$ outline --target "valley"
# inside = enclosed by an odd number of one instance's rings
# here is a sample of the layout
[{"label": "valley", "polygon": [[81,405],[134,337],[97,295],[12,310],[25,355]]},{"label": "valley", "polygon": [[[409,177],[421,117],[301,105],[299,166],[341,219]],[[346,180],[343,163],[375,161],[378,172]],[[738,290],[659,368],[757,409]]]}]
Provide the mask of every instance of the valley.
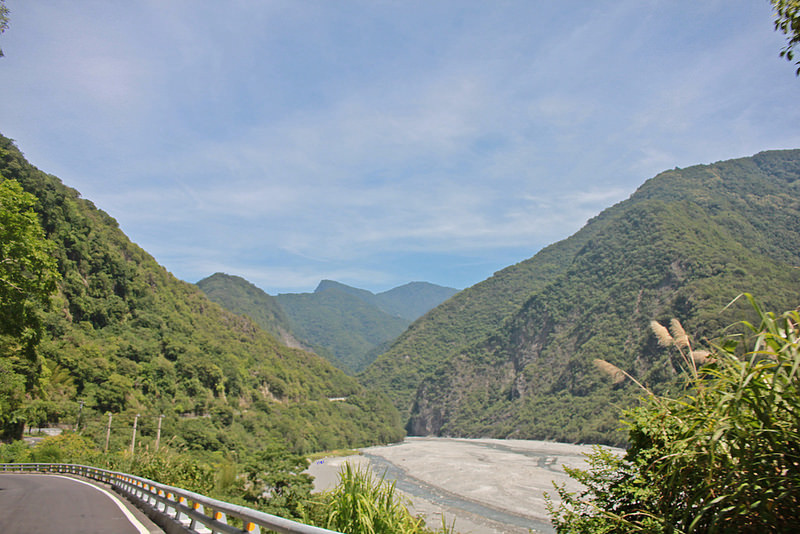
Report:
[{"label": "valley", "polygon": [[[800,108],[795,104],[800,70],[800,0],[705,2],[446,2],[210,2],[0,2],[1,127],[0,142],[0,464],[82,464],[132,474],[227,503],[345,534],[474,534],[800,532]],[[213,531],[232,509],[208,500],[204,507]],[[231,529],[280,528],[243,516],[231,516]],[[14,512],[5,529],[24,528],[31,513]]]},{"label": "valley", "polygon": [[[75,461],[124,462],[145,475],[161,477],[147,460],[163,430],[174,482],[300,519],[307,505],[321,514],[327,507],[303,499],[310,486],[291,466],[303,466],[306,454],[341,448],[361,448],[357,461],[394,480],[435,529],[437,513],[467,533],[550,531],[543,496],[555,480],[577,490],[562,466],[582,466],[590,443],[625,447],[629,437],[620,427],[620,411],[640,405],[644,388],[658,396],[679,394],[691,368],[653,335],[651,321],[683,323],[699,349],[713,347],[726,326],[741,318],[758,323],[760,310],[737,296],[751,290],[768,309],[793,310],[800,297],[800,150],[770,151],[750,157],[664,172],[644,183],[630,198],[601,212],[575,234],[463,291],[417,282],[378,294],[324,279],[313,293],[270,296],[240,277],[218,273],[194,285],[177,279],[125,236],[114,219],[60,181],[29,164],[10,139],[0,137],[0,171],[4,198],[24,216],[41,218],[39,242],[52,259],[40,265],[47,282],[36,299],[21,303],[34,338],[10,329],[3,333],[1,365],[7,379],[0,391],[0,430],[5,441],[21,438],[23,427],[82,420],[77,434],[63,436]],[[283,500],[267,499],[272,468],[302,489]],[[68,454],[47,443],[43,453],[9,445],[10,458]],[[215,471],[223,461],[229,474],[225,482],[186,475]],[[311,468],[327,481],[342,459],[331,459]],[[126,437],[139,422],[138,453],[126,457]],[[601,367],[622,369],[641,382],[610,378]],[[98,450],[113,416],[115,428],[107,452]]]}]

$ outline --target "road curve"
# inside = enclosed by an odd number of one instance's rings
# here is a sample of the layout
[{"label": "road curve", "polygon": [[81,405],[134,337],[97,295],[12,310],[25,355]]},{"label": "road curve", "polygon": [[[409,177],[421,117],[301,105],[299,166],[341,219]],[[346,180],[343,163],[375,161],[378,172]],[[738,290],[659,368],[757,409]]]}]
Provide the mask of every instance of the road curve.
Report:
[{"label": "road curve", "polygon": [[0,532],[6,534],[46,532],[58,532],[62,534],[118,534],[147,534],[152,532],[143,525],[108,491],[81,480],[57,475],[0,473]]}]

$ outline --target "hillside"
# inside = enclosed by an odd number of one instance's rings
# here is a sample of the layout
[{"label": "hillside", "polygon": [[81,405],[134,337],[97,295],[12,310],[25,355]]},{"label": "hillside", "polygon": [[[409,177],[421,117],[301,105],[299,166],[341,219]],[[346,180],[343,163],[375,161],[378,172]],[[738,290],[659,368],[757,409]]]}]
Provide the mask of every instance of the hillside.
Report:
[{"label": "hillside", "polygon": [[206,278],[201,280],[196,284],[206,295],[211,300],[219,304],[224,308],[235,313],[248,316],[259,326],[289,347],[311,350],[310,346],[302,341],[297,339],[292,332],[289,319],[276,299],[243,278],[222,273],[216,273]]},{"label": "hillside", "polygon": [[771,309],[789,309],[800,301],[800,150],[767,152],[748,158],[667,171],[646,182],[627,200],[605,210],[574,235],[464,291],[413,324],[395,344],[362,374],[363,381],[388,392],[400,410],[409,416],[408,429],[412,434],[507,437],[618,443],[624,439],[617,429],[618,407],[630,404],[639,393],[631,384],[611,385],[592,365],[593,358],[603,358],[633,374],[659,391],[673,387],[679,371],[649,331],[649,321],[679,318],[690,333],[712,337],[746,311],[745,305],[725,306],[743,291],[751,292]]},{"label": "hillside", "polygon": [[337,367],[349,373],[361,371],[417,318],[454,294],[457,290],[424,282],[414,282],[377,294],[330,280],[322,280],[313,293],[289,293],[272,296],[240,277],[217,273],[196,283],[211,300],[236,313],[248,315],[260,326],[289,346],[311,350],[327,359]]},{"label": "hillside", "polygon": [[429,283],[416,281],[374,295],[377,306],[388,313],[411,321],[415,320],[456,294],[458,290]]},{"label": "hillside", "polygon": [[410,320],[395,312],[411,313],[427,311],[426,306],[433,306],[455,290],[431,284],[403,286],[377,295],[369,291],[324,279],[313,293],[291,294],[278,294],[276,299],[289,318],[293,332],[300,338],[308,341],[316,352],[331,359],[337,366],[350,372],[358,372],[364,368],[392,341],[408,327]]},{"label": "hillside", "polygon": [[[46,312],[44,337],[40,345],[37,375],[27,389],[33,398],[11,415],[34,424],[45,421],[74,421],[79,417],[90,433],[99,434],[108,413],[114,414],[115,425],[130,424],[135,413],[141,413],[140,431],[152,437],[157,416],[164,413],[164,435],[177,446],[210,451],[233,452],[264,447],[274,440],[297,452],[393,441],[403,436],[397,413],[382,396],[365,390],[356,381],[314,354],[286,347],[247,318],[231,313],[207,298],[196,286],[177,279],[125,236],[114,219],[53,176],[45,174],[28,163],[10,139],[0,136],[0,174],[3,180],[16,180],[37,199],[36,209],[49,240],[53,242],[61,278],[52,309]],[[9,357],[9,346],[4,343],[2,357]],[[329,402],[333,397],[347,397],[345,402]]]}]

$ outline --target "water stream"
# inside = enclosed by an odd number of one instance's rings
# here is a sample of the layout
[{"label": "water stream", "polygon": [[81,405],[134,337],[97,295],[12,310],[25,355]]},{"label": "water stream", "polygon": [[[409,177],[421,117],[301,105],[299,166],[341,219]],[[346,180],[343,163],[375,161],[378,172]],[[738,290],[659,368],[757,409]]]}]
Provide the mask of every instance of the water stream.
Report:
[{"label": "water stream", "polygon": [[[402,469],[382,457],[364,452],[364,456],[369,459],[375,473],[384,474],[387,480],[395,480],[398,489],[413,497],[418,497],[448,509],[449,513],[458,517],[461,511],[505,525],[531,530],[536,533],[550,534],[555,532],[550,523],[516,514],[480,503],[437,487],[410,475]],[[492,444],[484,444],[484,446],[500,449],[506,449],[514,453],[536,458],[539,465],[548,469],[553,470],[553,456]]]}]

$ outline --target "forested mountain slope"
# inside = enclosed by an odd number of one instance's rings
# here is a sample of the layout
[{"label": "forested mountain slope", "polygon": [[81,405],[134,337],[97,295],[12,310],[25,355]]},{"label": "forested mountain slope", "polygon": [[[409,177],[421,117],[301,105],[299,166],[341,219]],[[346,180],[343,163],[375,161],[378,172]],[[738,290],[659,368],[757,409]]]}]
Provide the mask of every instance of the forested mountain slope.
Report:
[{"label": "forested mountain slope", "polygon": [[747,310],[744,304],[722,309],[741,292],[751,292],[771,309],[788,309],[800,305],[800,150],[764,152],[753,157],[665,172],[643,184],[629,199],[604,211],[571,237],[461,293],[412,325],[393,347],[364,372],[363,381],[390,392],[399,409],[410,416],[408,428],[414,434],[509,437],[621,443],[623,434],[616,432],[619,406],[629,405],[639,391],[627,383],[614,386],[593,366],[593,358],[604,358],[658,390],[672,386],[679,372],[673,359],[655,343],[648,322],[678,317],[690,333],[713,337]]},{"label": "forested mountain slope", "polygon": [[357,372],[362,370],[418,317],[457,292],[457,290],[424,282],[414,282],[377,294],[330,280],[322,280],[313,293],[279,294],[275,298],[288,317],[291,329],[298,338],[306,340],[317,353],[326,357],[339,367],[349,372]]},{"label": "forested mountain slope", "polygon": [[197,282],[197,286],[212,300],[232,312],[250,317],[255,323],[278,339],[286,346],[311,350],[310,345],[296,338],[291,329],[290,320],[276,299],[243,278],[222,273],[216,273]]},{"label": "forested mountain slope", "polygon": [[[82,422],[90,427],[104,424],[106,411],[113,414],[116,425],[131,421],[135,413],[141,413],[140,431],[152,434],[157,414],[164,414],[164,436],[176,445],[197,449],[232,451],[262,447],[277,440],[296,452],[397,440],[402,434],[399,416],[384,397],[365,391],[357,382],[316,355],[282,345],[248,319],[232,313],[212,302],[195,286],[177,279],[122,233],[115,220],[55,178],[28,164],[11,140],[0,136],[0,180],[16,180],[37,199],[36,209],[49,240],[55,243],[55,253],[61,278],[53,307],[45,317],[46,330],[39,348],[41,371],[28,391],[29,399],[10,416],[27,419],[30,424],[60,419],[75,422],[80,401]],[[330,397],[348,397],[347,402],[329,402]]]},{"label": "forested mountain slope", "polygon": [[292,329],[298,337],[309,341],[315,352],[328,358],[339,367],[350,372],[360,371],[377,356],[372,351],[397,338],[411,322],[406,319],[389,314],[378,307],[371,292],[330,281],[322,281],[313,293],[279,294],[276,299],[289,318]]}]

